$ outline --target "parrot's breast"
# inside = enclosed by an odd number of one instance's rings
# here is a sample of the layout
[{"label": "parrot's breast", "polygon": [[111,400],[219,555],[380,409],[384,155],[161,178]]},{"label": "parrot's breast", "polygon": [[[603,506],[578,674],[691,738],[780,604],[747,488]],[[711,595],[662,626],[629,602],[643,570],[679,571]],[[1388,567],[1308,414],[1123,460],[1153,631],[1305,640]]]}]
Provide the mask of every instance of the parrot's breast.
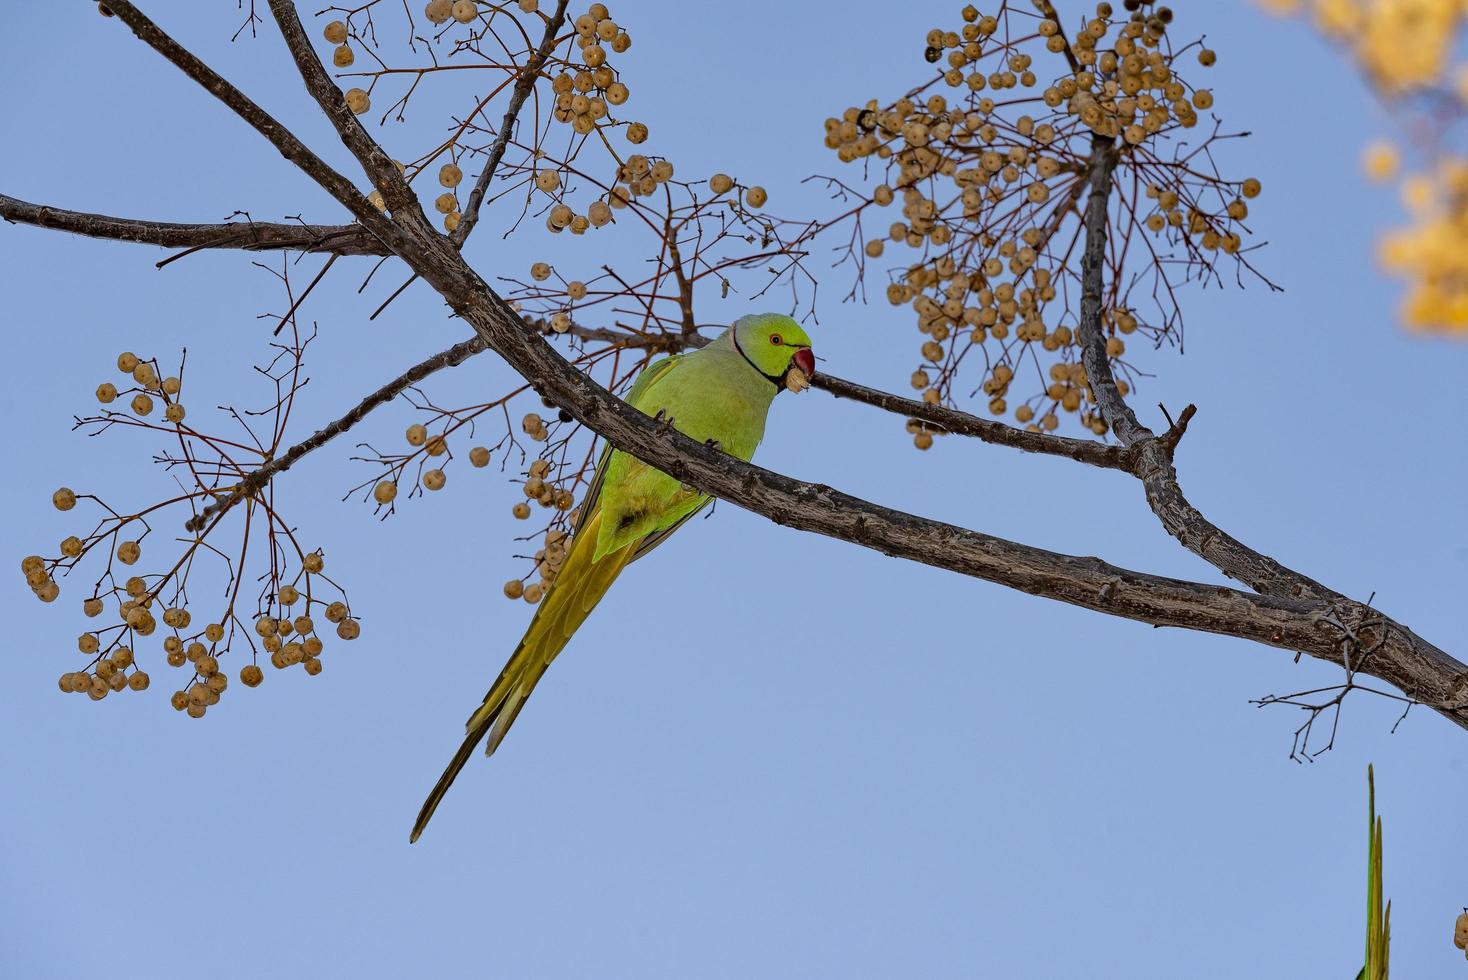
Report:
[{"label": "parrot's breast", "polygon": [[[716,442],[723,451],[748,462],[763,437],[766,418],[775,393],[770,382],[751,368],[735,351],[710,347],[685,356],[645,391],[633,406],[646,414],[671,420],[677,430],[699,442]],[[596,551],[598,555],[610,553],[679,522],[704,503],[705,496],[659,470],[617,450],[609,459],[600,497],[602,516]]]}]

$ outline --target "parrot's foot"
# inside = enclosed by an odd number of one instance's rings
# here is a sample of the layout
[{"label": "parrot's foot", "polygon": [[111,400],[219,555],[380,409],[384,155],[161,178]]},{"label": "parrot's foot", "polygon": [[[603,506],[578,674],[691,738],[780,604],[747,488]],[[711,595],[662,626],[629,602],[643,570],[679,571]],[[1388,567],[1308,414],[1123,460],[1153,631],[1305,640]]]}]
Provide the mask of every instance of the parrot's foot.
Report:
[{"label": "parrot's foot", "polygon": [[676,420],[663,409],[659,409],[654,416],[654,420],[660,423],[664,432],[673,428]]},{"label": "parrot's foot", "polygon": [[704,445],[709,448],[718,451],[722,451],[722,445],[720,441],[716,439],[705,440]]}]

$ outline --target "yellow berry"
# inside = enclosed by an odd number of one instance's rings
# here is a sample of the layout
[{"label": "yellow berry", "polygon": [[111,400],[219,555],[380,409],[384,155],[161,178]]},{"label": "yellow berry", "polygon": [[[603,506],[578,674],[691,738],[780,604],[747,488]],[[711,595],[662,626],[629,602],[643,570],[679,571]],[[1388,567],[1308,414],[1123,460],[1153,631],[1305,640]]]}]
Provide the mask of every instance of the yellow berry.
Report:
[{"label": "yellow berry", "polygon": [[360,115],[367,112],[370,108],[370,99],[367,92],[355,87],[348,90],[345,95],[345,101],[348,108],[353,114]]},{"label": "yellow berry", "polygon": [[336,67],[347,67],[352,65],[355,59],[353,49],[348,44],[342,44],[333,50],[333,62]]},{"label": "yellow berry", "polygon": [[431,491],[436,491],[442,489],[446,483],[446,476],[442,470],[437,468],[428,470],[423,474],[422,481],[425,488]]},{"label": "yellow berry", "polygon": [[755,208],[759,208],[764,206],[768,199],[767,193],[763,187],[759,186],[753,186],[748,188],[745,194],[745,199],[748,206]]},{"label": "yellow berry", "polygon": [[109,382],[104,382],[97,387],[96,392],[96,397],[99,402],[103,404],[108,404],[114,401],[117,396],[117,390],[115,385]]},{"label": "yellow berry", "polygon": [[54,492],[52,498],[53,504],[57,510],[64,511],[69,511],[76,505],[76,494],[70,489],[65,487],[61,487]]},{"label": "yellow berry", "polygon": [[117,550],[117,557],[122,563],[130,565],[135,563],[139,560],[140,554],[140,546],[137,541],[129,540],[120,543]]},{"label": "yellow berry", "polygon": [[126,351],[118,355],[117,362],[117,366],[120,371],[126,374],[131,374],[139,363],[138,357],[131,352]]},{"label": "yellow berry", "polygon": [[521,580],[517,579],[511,579],[504,584],[503,589],[504,595],[510,599],[519,599],[523,594],[524,590],[524,586]]},{"label": "yellow berry", "polygon": [[253,688],[258,686],[263,681],[263,670],[253,663],[242,668],[239,675],[241,681],[245,686]]},{"label": "yellow berry", "polygon": [[348,35],[347,25],[339,19],[326,24],[323,30],[323,35],[326,40],[333,44],[340,44],[344,42]]},{"label": "yellow berry", "polygon": [[457,22],[466,24],[474,20],[478,14],[477,7],[473,0],[455,0],[451,7],[451,15]]},{"label": "yellow berry", "polygon": [[482,446],[476,446],[471,449],[469,453],[470,464],[477,468],[481,468],[487,465],[490,461],[491,455],[490,450]]}]

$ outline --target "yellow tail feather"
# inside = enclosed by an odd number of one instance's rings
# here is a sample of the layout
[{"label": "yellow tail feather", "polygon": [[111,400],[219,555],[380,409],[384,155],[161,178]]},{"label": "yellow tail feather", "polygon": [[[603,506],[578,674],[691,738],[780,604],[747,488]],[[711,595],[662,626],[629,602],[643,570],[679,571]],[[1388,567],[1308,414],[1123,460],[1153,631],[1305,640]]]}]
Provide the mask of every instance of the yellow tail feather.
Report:
[{"label": "yellow tail feather", "polygon": [[492,755],[504,738],[536,684],[635,553],[636,543],[604,556],[600,561],[592,560],[602,517],[598,510],[579,530],[555,583],[546,594],[524,636],[479,706],[468,720],[466,737],[426,799],[416,821],[409,840],[417,841],[440,802],[482,738],[489,734],[485,755]]}]

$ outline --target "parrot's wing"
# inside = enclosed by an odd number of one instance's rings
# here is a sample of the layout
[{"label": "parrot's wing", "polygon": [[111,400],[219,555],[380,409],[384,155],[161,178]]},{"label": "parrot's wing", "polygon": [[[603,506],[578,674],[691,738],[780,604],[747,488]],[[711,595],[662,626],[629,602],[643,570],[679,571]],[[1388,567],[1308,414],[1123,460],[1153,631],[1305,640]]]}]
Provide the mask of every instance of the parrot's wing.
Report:
[{"label": "parrot's wing", "polygon": [[572,539],[579,537],[590,516],[599,509],[599,497],[610,457],[610,446],[603,450],[592,479],[584,496],[578,511],[576,522],[572,532]]},{"label": "parrot's wing", "polygon": [[659,545],[685,523],[709,505],[713,498],[706,497],[700,504],[687,514],[669,526],[656,531],[646,536],[639,542],[628,560],[628,564],[637,561]]},{"label": "parrot's wing", "polygon": [[[591,515],[599,508],[599,498],[612,450],[607,445],[603,450],[593,477],[583,498],[572,534],[573,539],[579,534]],[[641,410],[640,400],[650,387],[681,360],[682,355],[671,355],[651,364],[639,374],[625,400],[632,406]],[[635,558],[644,553],[646,549],[640,549]]]}]

